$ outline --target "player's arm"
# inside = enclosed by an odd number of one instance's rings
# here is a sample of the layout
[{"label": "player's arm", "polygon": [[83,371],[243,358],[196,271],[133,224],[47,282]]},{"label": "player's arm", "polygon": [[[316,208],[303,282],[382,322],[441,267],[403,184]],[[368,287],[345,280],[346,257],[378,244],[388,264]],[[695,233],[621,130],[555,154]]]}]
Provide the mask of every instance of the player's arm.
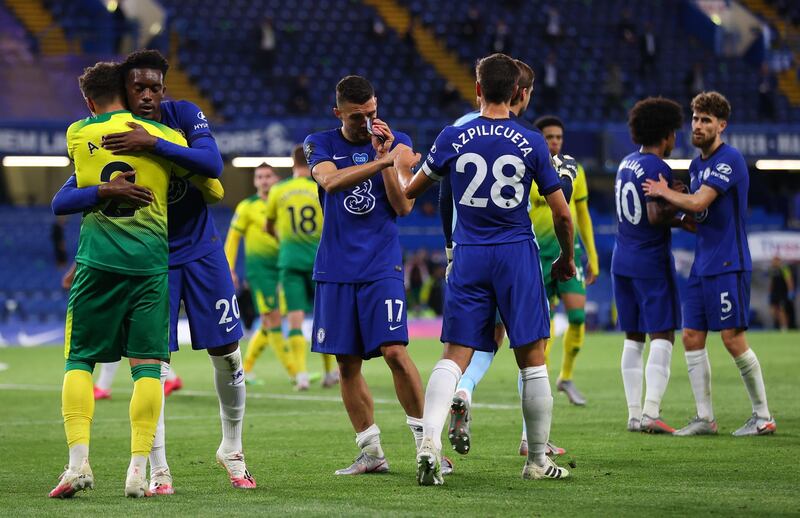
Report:
[{"label": "player's arm", "polygon": [[581,200],[576,200],[576,212],[578,232],[587,254],[589,268],[592,282],[589,282],[589,276],[587,276],[587,283],[592,284],[599,273],[599,260],[595,244],[595,240],[592,222],[588,206],[588,197]]},{"label": "player's arm", "polygon": [[[415,201],[406,197],[398,178],[398,174],[393,163],[393,165],[382,170],[384,185],[388,200],[397,215],[402,217],[408,215],[411,211],[414,205]],[[380,119],[375,119],[372,123],[373,132],[384,137],[387,141],[394,140],[394,136],[389,128]],[[407,142],[398,142],[398,146],[402,145],[411,146],[410,140]]]},{"label": "player's arm", "polygon": [[453,200],[451,180],[449,176],[445,176],[440,183],[439,200],[439,211],[446,244],[446,249],[452,249],[453,210]]},{"label": "player's arm", "polygon": [[554,230],[561,249],[560,257],[553,263],[551,276],[560,281],[566,281],[575,276],[576,270],[574,259],[574,232],[569,207],[560,189],[545,195],[545,199],[551,211],[554,224]]},{"label": "player's arm", "polygon": [[53,198],[51,206],[55,215],[63,215],[77,213],[89,210],[106,201],[113,200],[133,205],[137,207],[144,207],[153,202],[153,194],[146,188],[131,182],[129,178],[134,176],[135,172],[129,171],[118,174],[112,181],[95,186],[90,186],[78,189],[76,175],[71,176]]},{"label": "player's arm", "polygon": [[646,202],[647,215],[648,221],[651,225],[669,225],[674,226],[677,212],[679,211],[677,207],[663,200],[653,199]]},{"label": "player's arm", "polygon": [[231,222],[225,242],[224,247],[224,251],[235,287],[238,287],[238,278],[235,272],[236,263],[237,261],[240,242],[243,236],[243,232],[239,228],[241,212],[240,207],[238,207]]},{"label": "player's arm", "polygon": [[681,210],[689,212],[701,212],[708,208],[718,196],[718,191],[714,188],[706,184],[701,185],[697,191],[691,194],[679,192],[671,189],[665,178],[660,173],[658,182],[649,178],[644,182],[643,187],[644,193],[648,196],[654,198],[662,198],[676,207]]},{"label": "player's arm", "polygon": [[383,169],[392,165],[394,154],[394,150],[383,157],[364,164],[351,166],[343,169],[338,169],[333,161],[324,161],[319,163],[314,166],[311,173],[316,182],[328,193],[333,193],[352,188],[370,178]]},{"label": "player's arm", "polygon": [[186,179],[200,191],[206,204],[214,204],[220,202],[224,197],[224,189],[221,183],[218,179],[193,174],[181,168],[175,172],[180,176]]},{"label": "player's arm", "polygon": [[270,191],[270,195],[268,197],[266,205],[266,218],[265,231],[279,241],[279,238],[277,233],[276,224],[278,208],[277,203],[277,190],[275,186],[273,186]]}]

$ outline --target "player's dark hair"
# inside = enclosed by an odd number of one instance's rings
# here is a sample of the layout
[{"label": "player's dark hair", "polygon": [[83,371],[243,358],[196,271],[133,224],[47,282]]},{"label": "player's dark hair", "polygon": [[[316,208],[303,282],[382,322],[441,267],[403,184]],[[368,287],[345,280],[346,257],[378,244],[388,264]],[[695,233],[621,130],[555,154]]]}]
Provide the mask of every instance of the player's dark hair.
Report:
[{"label": "player's dark hair", "polygon": [[527,88],[529,92],[529,96],[532,89],[535,77],[535,73],[531,67],[522,61],[514,58],[514,62],[519,69],[520,73],[517,83],[517,92],[511,100],[511,105],[519,103],[522,99],[522,91]]},{"label": "player's dark hair", "polygon": [[293,148],[292,153],[293,163],[295,167],[307,167],[308,163],[305,156],[303,144],[299,144]]},{"label": "player's dark hair", "polygon": [[504,54],[496,53],[479,60],[476,66],[476,76],[481,88],[482,97],[489,103],[496,104],[511,102],[520,74],[520,69],[512,58]]},{"label": "player's dark hair", "polygon": [[84,69],[84,73],[78,78],[79,84],[81,91],[85,97],[97,103],[103,104],[107,104],[112,101],[124,98],[124,87],[119,65],[112,62],[99,62],[94,65]]},{"label": "player's dark hair", "polygon": [[674,132],[680,129],[683,122],[682,107],[674,101],[661,97],[649,97],[636,103],[630,111],[628,122],[631,137],[634,143],[645,146],[658,145],[663,139],[667,139]]},{"label": "player's dark hair", "polygon": [[703,92],[695,96],[691,103],[691,107],[694,112],[711,114],[719,119],[727,121],[731,113],[731,105],[725,96],[714,90],[709,92]]},{"label": "player's dark hair", "polygon": [[267,168],[273,170],[274,170],[273,166],[266,162],[262,162],[262,163],[255,167],[254,171],[260,169]]},{"label": "player's dark hair", "polygon": [[132,52],[126,58],[120,65],[122,77],[125,78],[132,69],[151,69],[160,70],[165,79],[169,67],[168,60],[157,50],[146,49]]},{"label": "player's dark hair", "polygon": [[336,86],[336,100],[337,106],[341,106],[345,102],[356,104],[363,104],[367,102],[375,96],[373,87],[369,81],[362,76],[354,75],[348,75],[341,79]]},{"label": "player's dark hair", "polygon": [[564,131],[564,124],[562,120],[558,117],[553,115],[544,115],[534,120],[534,126],[541,131],[546,127],[555,126],[559,127]]}]

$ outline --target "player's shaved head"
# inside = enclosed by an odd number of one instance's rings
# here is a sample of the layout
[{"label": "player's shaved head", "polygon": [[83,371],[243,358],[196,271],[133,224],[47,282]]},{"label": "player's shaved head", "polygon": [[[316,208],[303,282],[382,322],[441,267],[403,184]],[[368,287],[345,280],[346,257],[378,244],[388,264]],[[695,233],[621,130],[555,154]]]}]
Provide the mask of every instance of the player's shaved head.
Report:
[{"label": "player's shaved head", "polygon": [[672,100],[661,97],[649,97],[636,103],[630,111],[628,122],[631,137],[634,143],[644,146],[654,146],[660,144],[662,140],[667,139],[682,127],[683,121],[682,109],[679,104]]},{"label": "player's shaved head", "polygon": [[366,103],[375,96],[374,88],[368,80],[361,76],[355,75],[350,75],[341,79],[336,87],[336,100],[337,106],[341,107],[345,103],[349,103],[361,105]]},{"label": "player's shaved head", "polygon": [[500,104],[510,102],[515,93],[520,73],[520,69],[512,58],[504,54],[496,53],[479,60],[476,67],[476,75],[480,88],[482,97],[487,103]]},{"label": "player's shaved head", "polygon": [[111,62],[99,62],[94,65],[84,69],[84,73],[78,79],[80,88],[85,98],[92,100],[95,104],[106,105],[116,100],[121,100],[124,96],[124,90],[122,77],[119,64]]},{"label": "player's shaved head", "polygon": [[518,89],[511,101],[512,106],[522,101],[523,93],[523,89],[527,89],[529,93],[531,92],[535,78],[535,74],[532,68],[524,62],[514,58],[514,62],[518,68],[520,73],[517,83]]},{"label": "player's shaved head", "polygon": [[129,72],[135,69],[153,69],[161,71],[163,77],[165,77],[169,68],[168,60],[157,50],[147,50],[140,50],[130,53],[120,65],[123,77],[126,77]]},{"label": "player's shaved head", "polygon": [[709,114],[721,120],[727,121],[731,113],[731,106],[727,98],[718,92],[715,91],[703,92],[694,97],[691,103],[692,112]]}]

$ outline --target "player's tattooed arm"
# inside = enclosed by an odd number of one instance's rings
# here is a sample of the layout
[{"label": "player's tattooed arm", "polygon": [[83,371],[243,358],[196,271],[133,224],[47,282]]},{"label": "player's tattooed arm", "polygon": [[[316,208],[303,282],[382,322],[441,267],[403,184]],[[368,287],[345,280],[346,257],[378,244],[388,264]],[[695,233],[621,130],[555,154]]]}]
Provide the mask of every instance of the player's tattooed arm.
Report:
[{"label": "player's tattooed arm", "polygon": [[553,264],[551,274],[556,280],[565,281],[575,276],[576,270],[574,259],[574,231],[569,207],[560,189],[559,189],[545,196],[545,199],[551,209],[554,225],[554,230],[560,246],[561,252],[558,258]]},{"label": "player's tattooed arm", "polygon": [[644,182],[643,186],[644,194],[652,198],[661,198],[672,204],[681,210],[691,212],[701,212],[708,208],[718,196],[718,192],[713,188],[704,184],[695,192],[691,194],[676,191],[671,189],[663,175],[659,175],[659,181],[648,179]]},{"label": "player's tattooed arm", "polygon": [[395,159],[395,167],[400,185],[406,198],[411,199],[417,198],[435,183],[420,167],[414,174],[413,169],[421,160],[421,155],[414,152],[411,148],[404,146]]},{"label": "player's tattooed arm", "polygon": [[652,225],[670,225],[674,219],[678,209],[677,207],[662,200],[653,200],[646,203],[648,221]]}]

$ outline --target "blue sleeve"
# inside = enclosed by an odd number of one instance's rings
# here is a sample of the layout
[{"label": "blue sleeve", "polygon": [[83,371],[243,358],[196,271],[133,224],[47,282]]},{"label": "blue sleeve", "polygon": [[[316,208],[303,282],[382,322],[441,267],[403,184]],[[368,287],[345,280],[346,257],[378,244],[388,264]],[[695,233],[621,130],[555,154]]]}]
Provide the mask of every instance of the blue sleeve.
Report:
[{"label": "blue sleeve", "polygon": [[313,171],[315,166],[323,162],[334,162],[330,148],[326,144],[325,139],[319,134],[312,134],[307,136],[303,144],[304,154],[313,178]]},{"label": "blue sleeve", "polygon": [[186,147],[158,138],[155,148],[154,153],[194,173],[211,178],[220,178],[223,168],[223,162],[215,140],[209,133],[190,141],[190,147]]},{"label": "blue sleeve", "polygon": [[439,210],[442,223],[443,232],[445,237],[447,248],[452,247],[453,211],[454,213],[452,187],[449,175],[445,175],[440,183],[439,200]]},{"label": "blue sleeve", "polygon": [[411,139],[407,134],[400,132],[395,132],[395,140],[393,144],[392,148],[396,147],[400,143],[401,143],[413,148],[413,145]]},{"label": "blue sleeve", "polygon": [[703,174],[704,178],[701,182],[713,188],[721,194],[727,193],[729,189],[738,183],[748,175],[748,169],[743,157],[738,153],[730,153],[722,157],[713,167],[708,170],[708,175]]},{"label": "blue sleeve", "polygon": [[525,159],[526,166],[532,171],[534,181],[538,188],[538,192],[543,196],[549,195],[561,188],[561,184],[558,174],[554,168],[553,163],[546,144],[542,136],[532,132],[528,135],[533,143],[533,149]]},{"label": "blue sleeve", "polygon": [[175,102],[175,113],[178,124],[191,148],[194,147],[193,142],[200,137],[209,137],[212,135],[209,123],[199,106],[189,101],[182,100]]},{"label": "blue sleeve", "polygon": [[454,157],[456,153],[451,143],[451,137],[448,135],[450,127],[446,127],[437,137],[426,158],[421,167],[422,171],[431,179],[438,182],[449,172],[449,163]]},{"label": "blue sleeve", "polygon": [[64,215],[78,213],[92,208],[101,202],[98,196],[98,190],[99,186],[92,186],[78,189],[76,175],[71,175],[62,187],[53,198],[51,206],[52,210],[55,215]]}]

